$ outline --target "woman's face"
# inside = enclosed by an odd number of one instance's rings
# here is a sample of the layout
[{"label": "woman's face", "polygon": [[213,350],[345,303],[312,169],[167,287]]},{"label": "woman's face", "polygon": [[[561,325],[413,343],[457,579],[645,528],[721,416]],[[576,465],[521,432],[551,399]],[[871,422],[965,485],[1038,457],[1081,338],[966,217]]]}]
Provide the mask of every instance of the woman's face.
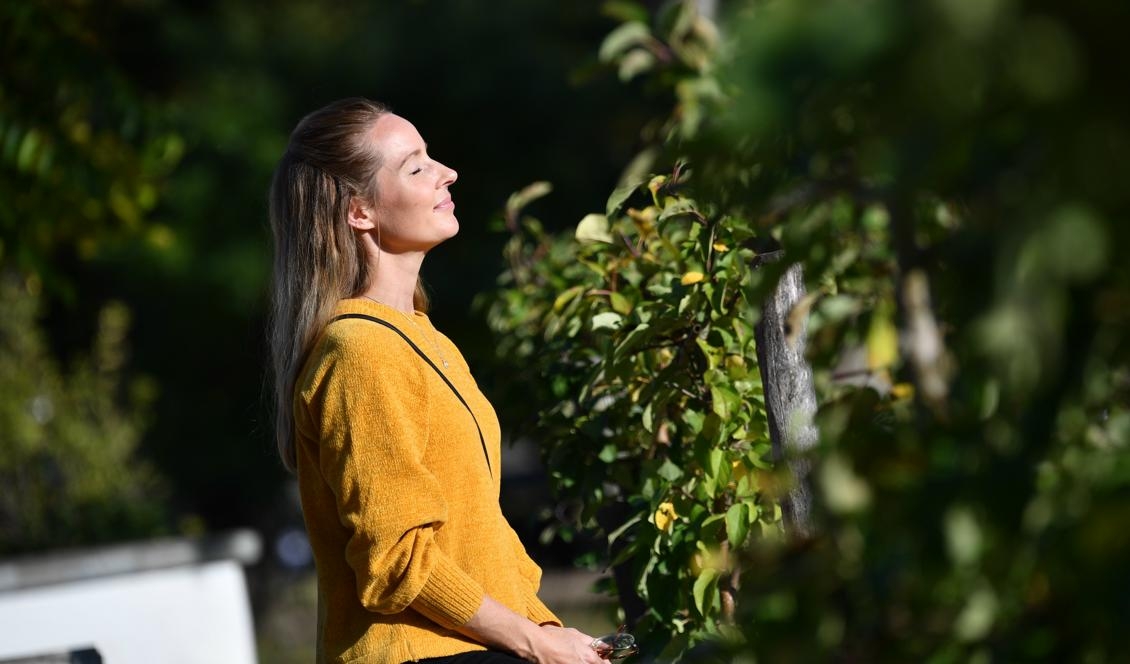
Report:
[{"label": "woman's face", "polygon": [[387,112],[376,121],[371,131],[374,146],[382,156],[382,163],[376,174],[377,193],[374,209],[382,250],[391,253],[425,251],[458,233],[458,222],[454,213],[454,203],[447,188],[458,179],[456,172],[427,155],[426,144],[414,126],[402,117]]}]

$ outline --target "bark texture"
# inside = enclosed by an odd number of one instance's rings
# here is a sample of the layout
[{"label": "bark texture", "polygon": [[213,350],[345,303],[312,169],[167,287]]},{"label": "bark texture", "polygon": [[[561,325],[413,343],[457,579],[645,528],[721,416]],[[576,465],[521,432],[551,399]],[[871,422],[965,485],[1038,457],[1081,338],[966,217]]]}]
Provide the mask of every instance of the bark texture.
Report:
[{"label": "bark texture", "polygon": [[811,506],[812,496],[809,454],[818,441],[818,431],[814,423],[816,402],[811,369],[805,358],[807,315],[789,316],[806,295],[801,264],[793,264],[784,272],[773,295],[764,302],[762,319],[756,326],[757,353],[764,390],[769,427],[775,462],[786,465],[794,481],[782,506],[787,528],[796,535],[805,536],[812,534]]}]

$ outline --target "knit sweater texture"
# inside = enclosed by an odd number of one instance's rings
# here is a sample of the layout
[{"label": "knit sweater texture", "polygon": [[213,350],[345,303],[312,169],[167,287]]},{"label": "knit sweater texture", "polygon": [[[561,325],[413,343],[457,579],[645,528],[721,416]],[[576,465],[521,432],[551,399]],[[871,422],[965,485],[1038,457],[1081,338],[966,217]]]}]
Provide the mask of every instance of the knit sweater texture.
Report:
[{"label": "knit sweater texture", "polygon": [[561,623],[537,597],[541,574],[500,511],[500,428],[495,412],[477,386],[461,353],[420,311],[412,315],[362,298],[340,301],[335,314],[366,314],[392,324],[422,351],[462,395],[475,418],[437,374],[395,330],[365,319],[345,319],[330,323],[321,333],[296,383],[294,407],[298,477],[303,514],[315,558],[318,583],[318,664],[395,664],[486,648],[452,630],[470,620],[487,595],[538,624]]}]

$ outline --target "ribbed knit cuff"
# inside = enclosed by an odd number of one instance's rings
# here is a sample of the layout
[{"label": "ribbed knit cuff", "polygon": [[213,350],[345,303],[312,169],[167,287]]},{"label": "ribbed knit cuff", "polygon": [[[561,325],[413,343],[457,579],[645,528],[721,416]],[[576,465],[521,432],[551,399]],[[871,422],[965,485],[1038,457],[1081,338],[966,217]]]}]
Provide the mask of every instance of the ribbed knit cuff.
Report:
[{"label": "ribbed knit cuff", "polygon": [[558,626],[563,626],[562,622],[549,610],[534,592],[528,590],[526,600],[527,617],[532,621],[540,625],[552,624]]},{"label": "ribbed knit cuff", "polygon": [[436,562],[427,580],[411,606],[427,618],[447,628],[463,626],[471,619],[481,606],[485,595],[483,588],[447,556],[437,550]]}]

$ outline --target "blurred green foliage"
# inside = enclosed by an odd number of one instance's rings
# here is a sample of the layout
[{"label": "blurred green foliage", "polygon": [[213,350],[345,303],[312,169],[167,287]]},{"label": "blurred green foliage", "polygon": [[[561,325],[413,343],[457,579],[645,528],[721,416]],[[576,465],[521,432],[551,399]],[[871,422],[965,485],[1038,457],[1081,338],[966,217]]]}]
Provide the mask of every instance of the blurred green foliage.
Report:
[{"label": "blurred green foliage", "polygon": [[3,36],[3,76],[0,87],[0,199],[0,257],[26,273],[34,273],[54,291],[73,298],[76,291],[51,260],[58,250],[73,252],[87,259],[95,255],[101,245],[128,235],[148,234],[156,242],[168,230],[149,226],[148,213],[154,209],[167,176],[183,155],[183,139],[160,122],[160,107],[148,100],[106,53],[114,38],[105,28],[107,11],[112,13],[117,3],[99,7],[80,2],[54,4],[30,2],[5,5],[0,12],[0,32]]},{"label": "blurred green foliage", "polygon": [[[93,2],[32,0],[0,6],[0,263],[42,284],[40,324],[48,356],[67,367],[91,346],[105,302],[120,302],[133,320],[122,378],[146,375],[160,388],[141,410],[146,424],[139,451],[167,480],[168,529],[257,526],[266,534],[299,521],[298,509],[285,491],[288,478],[277,461],[263,395],[265,358],[263,323],[271,248],[264,203],[269,177],[292,128],[304,114],[336,98],[360,94],[384,101],[418,126],[438,157],[459,170],[460,237],[436,250],[423,270],[434,293],[433,319],[473,358],[489,343],[484,324],[468,314],[470,298],[497,274],[499,241],[483,223],[505,193],[532,177],[553,177],[565,199],[542,214],[549,224],[563,226],[615,181],[617,166],[632,150],[635,132],[623,132],[648,112],[649,103],[602,74],[590,47],[611,24],[592,5],[504,0],[483,11],[478,3],[455,0],[391,3],[286,0],[257,4],[162,0]],[[478,362],[475,373],[488,392],[506,379]]]},{"label": "blurred green foliage", "polygon": [[[491,320],[514,356],[529,359],[557,390],[539,392],[554,451],[549,460],[560,490],[572,496],[581,466],[598,473],[581,488],[632,504],[619,523],[596,522],[583,510],[577,523],[615,540],[642,543],[631,561],[679,588],[693,580],[695,593],[673,606],[656,593],[659,582],[618,588],[626,610],[643,595],[649,614],[641,623],[647,651],[697,660],[751,658],[761,661],[1123,661],[1130,622],[1130,540],[1122,526],[1130,512],[1130,357],[1126,335],[1130,274],[1116,253],[1128,244],[1126,168],[1130,98],[1121,82],[1125,50],[1118,28],[1130,18],[1126,3],[774,0],[723,3],[717,31],[700,20],[692,3],[671,3],[654,15],[631,3],[608,3],[625,22],[608,36],[602,51],[627,80],[642,76],[672,100],[669,116],[645,129],[655,148],[626,168],[628,185],[665,171],[703,229],[687,237],[679,214],[656,226],[679,241],[659,269],[648,265],[615,191],[604,221],[582,220],[575,237],[540,235],[532,223],[517,240]],[[699,440],[675,411],[668,440],[643,436],[656,404],[630,389],[615,389],[623,374],[620,356],[641,322],[632,312],[661,305],[669,296],[616,275],[694,270],[693,288],[729,286],[733,267],[705,262],[717,233],[730,234],[729,249],[784,253],[785,263],[760,264],[748,277],[747,304],[686,296],[659,321],[674,328],[695,320],[708,341],[711,320],[755,312],[788,261],[803,264],[809,293],[790,318],[808,321],[808,350],[819,398],[820,446],[813,458],[818,510],[812,538],[753,537],[714,566],[692,566],[680,547],[658,547],[667,519],[629,525],[635,516],[699,486],[641,460],[610,470],[621,448],[712,478],[692,463]],[[700,620],[719,576],[738,587],[734,617],[714,625]],[[788,477],[758,475],[759,502],[787,487]],[[675,380],[653,365],[636,374],[649,388]],[[709,394],[698,407],[731,415],[727,395]],[[682,536],[707,545],[714,541],[701,520]],[[753,386],[738,393],[744,408],[758,403]],[[710,342],[698,346],[697,366],[710,363]],[[704,384],[694,368],[676,380]],[[645,486],[669,492],[656,499]]]},{"label": "blurred green foliage", "polygon": [[[463,225],[458,240],[437,248],[424,273],[434,292],[433,318],[476,363],[476,375],[489,393],[506,379],[479,361],[488,342],[485,325],[468,314],[470,297],[496,275],[498,239],[483,224],[498,199],[532,175],[553,177],[563,198],[543,216],[551,225],[562,226],[615,179],[617,164],[630,154],[636,137],[619,126],[634,126],[650,105],[603,74],[590,47],[611,24],[596,7],[515,0],[498,1],[489,12],[465,0],[398,2],[277,0],[261,4],[171,0],[33,1],[0,6],[0,265],[41,286],[37,320],[24,333],[43,335],[45,357],[62,368],[77,364],[94,342],[105,303],[123,306],[132,322],[120,380],[145,375],[156,387],[153,399],[135,404],[116,393],[115,408],[146,422],[134,442],[168,489],[158,494],[166,531],[253,525],[268,536],[300,519],[274,447],[263,392],[266,362],[263,327],[270,254],[265,198],[271,172],[294,125],[304,114],[336,98],[362,94],[381,100],[416,124],[438,156],[461,172],[454,191]],[[141,534],[125,527],[119,532],[96,532],[98,541]],[[20,550],[51,547],[49,539],[29,539]],[[495,399],[501,411],[521,408]],[[19,436],[0,430],[5,443]],[[25,465],[30,482],[38,466]]]},{"label": "blurred green foliage", "polygon": [[147,424],[145,412],[156,395],[152,381],[136,378],[126,381],[121,373],[128,351],[125,341],[130,323],[128,311],[119,303],[108,303],[101,311],[93,348],[65,371],[49,353],[39,324],[41,287],[37,278],[18,279],[11,271],[0,276],[0,393],[0,486],[0,555],[37,551],[45,548],[112,541],[123,538],[151,536],[162,532],[168,519],[165,488],[150,464],[136,458],[136,449]]}]

